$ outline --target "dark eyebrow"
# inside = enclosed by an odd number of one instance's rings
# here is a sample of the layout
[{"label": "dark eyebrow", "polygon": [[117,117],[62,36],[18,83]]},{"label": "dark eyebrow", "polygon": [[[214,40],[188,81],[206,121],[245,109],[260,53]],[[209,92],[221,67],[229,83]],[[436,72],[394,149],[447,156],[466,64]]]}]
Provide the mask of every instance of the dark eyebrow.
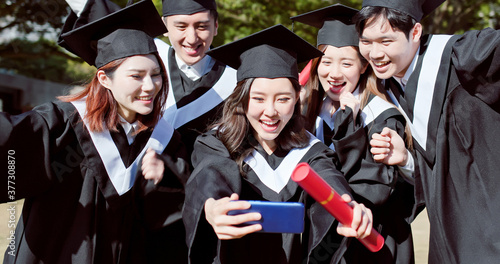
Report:
[{"label": "dark eyebrow", "polygon": [[[356,58],[350,57],[347,56],[347,55],[344,55],[340,56],[335,56],[341,60],[356,60]],[[322,58],[326,58],[333,59],[333,56],[324,55],[323,57],[322,55]]]},{"label": "dark eyebrow", "polygon": [[196,22],[197,23],[199,24],[204,23],[210,23],[211,21],[209,18],[208,20],[204,20]]},{"label": "dark eyebrow", "polygon": [[[147,70],[142,69],[138,69],[130,68],[132,69],[127,69],[126,71],[144,73],[142,72],[147,72]],[[159,67],[155,68],[154,67],[153,71],[157,71],[162,69]]]},{"label": "dark eyebrow", "polygon": [[[393,39],[395,38],[387,35],[382,35],[384,36],[381,36],[377,38],[376,39],[376,40],[387,39]],[[361,37],[360,35],[360,39],[370,39],[362,35]]]},{"label": "dark eyebrow", "polygon": [[189,24],[183,21],[173,21],[173,24],[176,25],[183,24],[181,25]]},{"label": "dark eyebrow", "polygon": [[[194,24],[203,24],[210,23],[211,20],[209,19],[205,20],[203,20],[195,22]],[[174,19],[173,24],[176,25],[185,25],[190,24],[183,21],[175,21]]]},{"label": "dark eyebrow", "polygon": [[[255,91],[251,91],[250,94],[259,95],[263,95],[267,94],[265,92]],[[275,94],[277,95],[292,95],[295,93],[291,92],[281,92],[279,93]]]}]

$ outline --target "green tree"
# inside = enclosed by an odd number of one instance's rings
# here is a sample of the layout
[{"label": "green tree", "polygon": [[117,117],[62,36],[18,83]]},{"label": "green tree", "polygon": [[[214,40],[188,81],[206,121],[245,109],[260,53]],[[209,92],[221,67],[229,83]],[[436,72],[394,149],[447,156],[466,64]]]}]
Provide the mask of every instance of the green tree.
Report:
[{"label": "green tree", "polygon": [[[89,66],[80,59],[59,47],[56,42],[58,34],[70,9],[64,0],[2,0],[0,4],[0,68],[8,71],[42,79],[65,83],[84,80],[94,68]],[[317,29],[300,23],[292,24],[290,17],[334,4],[339,3],[357,8],[361,7],[362,0],[230,0],[217,0],[219,15],[219,30],[213,44],[217,46],[233,41],[276,24],[282,24],[316,46],[316,39]],[[469,0],[448,0],[435,11],[422,21],[425,33],[444,33],[448,34],[459,33],[472,29],[481,29],[487,27],[500,28],[500,0],[487,0],[483,1]],[[156,7],[161,15],[161,0],[153,0]],[[121,6],[125,6],[128,0],[112,0]],[[17,33],[15,37],[11,37],[13,31]],[[165,37],[159,37],[168,41]]]},{"label": "green tree", "polygon": [[482,29],[488,27],[496,29],[500,29],[500,0],[479,1],[473,0],[448,0],[422,21],[424,28],[424,32],[429,33],[454,34],[461,34],[468,30],[477,29]]},{"label": "green tree", "polygon": [[0,33],[2,33],[6,30],[11,29],[15,29],[17,34],[21,35],[29,33],[35,33],[42,36],[56,28],[61,28],[63,22],[61,17],[67,15],[66,4],[64,0],[5,0],[0,3]]},{"label": "green tree", "polygon": [[269,27],[278,24],[282,24],[314,45],[316,42],[316,35],[318,29],[299,23],[294,24],[292,29],[292,22],[289,17],[294,16],[337,3],[360,8],[362,0],[343,1],[333,0],[304,0],[290,1],[268,0],[218,0],[219,20],[219,34],[214,41],[215,46],[227,43]]},{"label": "green tree", "polygon": [[[219,34],[214,41],[215,46],[227,43],[276,24],[282,24],[292,29],[290,17],[334,4],[339,3],[356,8],[361,8],[362,0],[305,0],[289,1],[267,0],[218,0],[219,15]],[[459,34],[472,29],[481,29],[487,27],[500,28],[500,0],[488,0],[484,1],[468,0],[447,0],[439,8],[422,21],[425,33],[434,33]],[[293,27],[294,32],[315,46],[317,29],[297,22]]]},{"label": "green tree", "polygon": [[[5,0],[0,3],[0,68],[6,71],[23,75],[29,77],[63,83],[80,83],[86,81],[95,72],[95,68],[90,66],[78,57],[73,55],[57,45],[57,38],[70,8],[64,0]],[[121,6],[126,6],[127,0],[112,1]],[[161,9],[161,0],[155,0],[155,5]]]},{"label": "green tree", "polygon": [[[24,39],[14,39],[6,45],[0,45],[0,54],[4,54],[0,58],[0,64],[10,72],[17,73],[33,78],[45,80],[49,80],[62,83],[72,83],[76,80],[80,80],[85,79],[88,75],[93,73],[92,67],[80,67],[82,62],[74,57],[63,51],[52,41],[41,37],[38,41],[31,41]],[[72,72],[74,67],[78,67],[81,71]]]}]

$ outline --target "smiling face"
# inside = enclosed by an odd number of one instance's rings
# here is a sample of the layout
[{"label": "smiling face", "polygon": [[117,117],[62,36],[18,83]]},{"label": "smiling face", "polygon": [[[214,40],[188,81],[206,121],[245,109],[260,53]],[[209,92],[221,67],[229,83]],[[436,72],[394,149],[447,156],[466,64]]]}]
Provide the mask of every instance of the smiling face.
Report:
[{"label": "smiling face", "polygon": [[108,76],[101,69],[97,73],[99,81],[104,87],[110,90],[118,105],[118,112],[127,122],[132,123],[136,120],[137,114],[146,115],[150,113],[153,109],[153,102],[155,97],[158,93],[162,85],[162,80],[161,69],[155,56],[151,54],[149,55],[138,55],[129,57],[113,72],[112,76]]},{"label": "smiling face", "polygon": [[410,40],[401,30],[394,30],[386,19],[381,16],[368,20],[367,25],[364,29],[360,38],[359,46],[361,54],[369,61],[377,77],[383,79],[387,79],[394,76],[399,77],[403,77],[419,47],[422,30],[420,23],[416,23],[410,34]]},{"label": "smiling face", "polygon": [[339,48],[333,46],[327,45],[323,55],[318,65],[317,71],[319,80],[326,94],[334,101],[339,101],[340,94],[344,92],[353,92],[356,88],[361,74],[364,73],[368,64],[363,65],[357,49],[351,46],[347,46]]},{"label": "smiling face", "polygon": [[165,35],[168,37],[177,55],[188,65],[192,65],[201,60],[209,49],[215,35],[217,35],[218,22],[214,18],[209,10],[187,15],[174,15],[163,18],[168,31]]},{"label": "smiling face", "polygon": [[288,78],[278,78],[274,79],[262,78],[256,78],[253,82],[250,90],[248,108],[246,112],[246,116],[253,129],[253,135],[268,153],[273,153],[277,146],[275,140],[279,135],[283,129],[293,116],[295,106],[298,101],[298,94],[295,90],[291,82]]}]

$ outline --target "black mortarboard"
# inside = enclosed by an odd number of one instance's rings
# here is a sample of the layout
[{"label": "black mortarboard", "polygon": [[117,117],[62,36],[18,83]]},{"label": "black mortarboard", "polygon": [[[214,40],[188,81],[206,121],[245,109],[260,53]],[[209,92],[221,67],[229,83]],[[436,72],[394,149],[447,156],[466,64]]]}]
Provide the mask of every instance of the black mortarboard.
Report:
[{"label": "black mortarboard", "polygon": [[274,78],[289,77],[298,79],[298,72],[297,63],[309,60],[316,57],[324,55],[323,53],[282,25],[276,25],[241,39],[210,50],[206,54],[216,59],[237,70],[237,82],[249,78]]},{"label": "black mortarboard", "polygon": [[377,6],[391,8],[397,10],[406,14],[412,17],[418,22],[425,17],[443,3],[446,0],[364,0],[362,6]]},{"label": "black mortarboard", "polygon": [[336,47],[351,46],[359,46],[359,38],[355,26],[352,21],[352,18],[359,10],[340,4],[336,4],[293,17],[289,18],[295,21],[310,25],[320,29],[317,36],[317,45],[323,45],[321,44],[331,45]]},{"label": "black mortarboard", "polygon": [[[116,6],[103,4],[107,0],[91,0],[87,4],[79,18],[67,20],[59,39],[59,45],[80,57],[90,65],[94,65],[98,68],[114,60],[134,55],[145,54],[149,54],[157,51],[153,38],[166,32],[166,28],[160,16],[151,0],[144,0],[126,7],[118,10]],[[99,17],[95,14],[102,15]]]},{"label": "black mortarboard", "polygon": [[163,16],[180,15],[189,15],[200,12],[208,10],[216,10],[217,8],[215,0],[163,0],[162,2]]}]

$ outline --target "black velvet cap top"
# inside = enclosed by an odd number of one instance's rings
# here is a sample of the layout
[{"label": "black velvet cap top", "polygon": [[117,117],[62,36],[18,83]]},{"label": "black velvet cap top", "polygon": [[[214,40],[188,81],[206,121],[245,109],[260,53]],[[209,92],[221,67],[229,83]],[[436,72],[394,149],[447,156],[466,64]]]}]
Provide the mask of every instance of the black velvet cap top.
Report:
[{"label": "black velvet cap top", "polygon": [[216,10],[217,8],[215,0],[163,0],[162,3],[163,16],[178,15],[189,15],[203,11],[210,10]]},{"label": "black velvet cap top", "polygon": [[446,0],[364,0],[362,6],[377,6],[390,8],[395,9],[404,13],[412,17],[418,22],[442,4]]},{"label": "black velvet cap top", "polygon": [[324,44],[337,47],[350,46],[359,46],[359,38],[355,26],[352,21],[352,18],[359,10],[340,4],[336,4],[323,8],[289,18],[295,21],[310,25],[320,29],[317,36],[317,46]]},{"label": "black velvet cap top", "polygon": [[117,6],[106,4],[101,0],[89,0],[78,18],[72,13],[66,22],[62,32],[59,38],[59,45],[83,59],[90,65],[94,65],[99,68],[114,60],[134,55],[143,55],[153,53],[157,51],[153,38],[167,31],[163,23],[159,14],[151,0],[144,0],[121,9]]},{"label": "black velvet cap top", "polygon": [[298,70],[297,63],[309,60],[323,55],[323,53],[282,25],[276,25],[253,34],[241,39],[210,50],[206,54],[216,59],[237,70],[237,82],[249,78],[274,78],[289,77],[298,79]]},{"label": "black velvet cap top", "polygon": [[157,51],[153,38],[141,30],[131,29],[117,29],[97,42],[97,56],[95,60],[96,67],[99,68],[114,60],[135,55],[142,55],[151,54]]}]

